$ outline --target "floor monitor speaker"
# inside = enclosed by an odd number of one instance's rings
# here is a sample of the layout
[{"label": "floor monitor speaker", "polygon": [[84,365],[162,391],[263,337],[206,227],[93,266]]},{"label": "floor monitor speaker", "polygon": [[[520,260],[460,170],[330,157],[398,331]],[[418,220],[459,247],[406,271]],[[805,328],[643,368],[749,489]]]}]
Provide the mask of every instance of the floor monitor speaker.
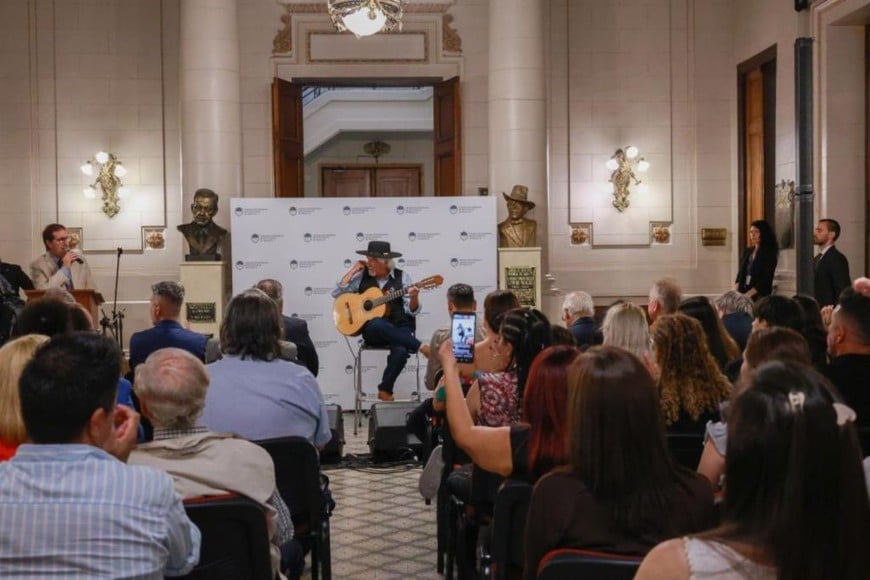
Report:
[{"label": "floor monitor speaker", "polygon": [[420,404],[415,402],[384,402],[374,404],[371,408],[369,418],[369,448],[373,458],[393,460],[409,458],[414,455],[419,455],[422,444],[416,437],[408,433],[406,427],[407,416]]}]

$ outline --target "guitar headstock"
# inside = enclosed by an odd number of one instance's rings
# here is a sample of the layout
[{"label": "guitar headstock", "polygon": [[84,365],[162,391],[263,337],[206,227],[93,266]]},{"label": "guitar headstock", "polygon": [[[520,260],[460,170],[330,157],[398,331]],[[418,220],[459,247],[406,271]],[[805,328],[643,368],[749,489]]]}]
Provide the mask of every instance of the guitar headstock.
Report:
[{"label": "guitar headstock", "polygon": [[420,289],[431,289],[439,287],[443,282],[443,277],[440,275],[435,275],[423,279],[418,282],[414,285]]}]

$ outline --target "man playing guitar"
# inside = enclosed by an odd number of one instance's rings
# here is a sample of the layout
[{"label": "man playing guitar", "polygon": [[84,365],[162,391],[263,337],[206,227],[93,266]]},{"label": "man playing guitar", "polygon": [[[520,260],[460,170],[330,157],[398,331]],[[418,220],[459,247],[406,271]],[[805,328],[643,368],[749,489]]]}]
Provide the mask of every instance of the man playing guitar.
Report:
[{"label": "man playing guitar", "polygon": [[404,368],[411,353],[420,352],[427,356],[427,345],[423,345],[414,335],[414,318],[420,310],[419,288],[413,286],[409,274],[393,266],[392,259],[403,255],[392,251],[388,241],[370,241],[366,250],[356,251],[367,258],[354,263],[338,282],[332,293],[333,298],[346,293],[361,293],[375,286],[386,292],[408,288],[404,296],[395,299],[388,304],[388,311],[385,317],[371,319],[363,325],[362,336],[367,344],[377,347],[389,347],[389,354],[381,382],[378,386],[378,398],[382,401],[393,401],[394,383]]}]

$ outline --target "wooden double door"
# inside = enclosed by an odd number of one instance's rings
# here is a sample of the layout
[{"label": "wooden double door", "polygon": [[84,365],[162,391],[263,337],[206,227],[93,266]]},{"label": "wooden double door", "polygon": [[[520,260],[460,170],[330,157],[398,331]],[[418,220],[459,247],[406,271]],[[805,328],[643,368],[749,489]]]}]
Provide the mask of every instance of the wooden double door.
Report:
[{"label": "wooden double door", "polygon": [[[273,81],[272,95],[273,154],[276,197],[304,197],[304,156],[302,95],[303,83],[284,81],[276,77]],[[434,196],[450,196],[461,195],[461,122],[459,77],[453,78],[433,84]],[[366,180],[363,173],[355,174],[349,172],[356,170],[347,166],[344,176],[336,173],[331,178],[335,187],[334,191],[356,191],[368,186],[369,195],[419,195],[422,190],[421,181],[417,179],[418,193],[399,194],[399,190],[413,191],[412,186],[414,179],[401,171],[402,167],[382,165]],[[338,193],[334,196],[353,196],[353,193]],[[326,192],[326,182],[322,181],[322,190]],[[380,172],[380,168],[397,170]],[[397,192],[388,194],[382,191],[392,191]]]},{"label": "wooden double door", "polygon": [[420,196],[422,192],[422,166],[418,164],[356,165],[321,165],[320,170],[321,197],[399,197]]}]

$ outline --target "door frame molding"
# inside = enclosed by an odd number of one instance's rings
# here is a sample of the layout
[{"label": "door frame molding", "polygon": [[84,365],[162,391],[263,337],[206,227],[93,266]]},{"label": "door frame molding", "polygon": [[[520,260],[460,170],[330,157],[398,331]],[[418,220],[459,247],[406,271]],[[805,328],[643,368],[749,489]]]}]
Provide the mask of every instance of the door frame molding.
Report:
[{"label": "door frame molding", "polygon": [[738,108],[737,121],[738,137],[737,141],[738,149],[738,222],[737,247],[739,256],[746,247],[747,230],[746,223],[746,200],[745,181],[746,177],[745,156],[745,119],[746,105],[745,100],[746,78],[749,72],[762,67],[764,95],[764,217],[769,223],[774,218],[775,200],[774,196],[776,163],[775,157],[776,149],[776,73],[777,45],[775,44],[737,65],[737,102]]}]

